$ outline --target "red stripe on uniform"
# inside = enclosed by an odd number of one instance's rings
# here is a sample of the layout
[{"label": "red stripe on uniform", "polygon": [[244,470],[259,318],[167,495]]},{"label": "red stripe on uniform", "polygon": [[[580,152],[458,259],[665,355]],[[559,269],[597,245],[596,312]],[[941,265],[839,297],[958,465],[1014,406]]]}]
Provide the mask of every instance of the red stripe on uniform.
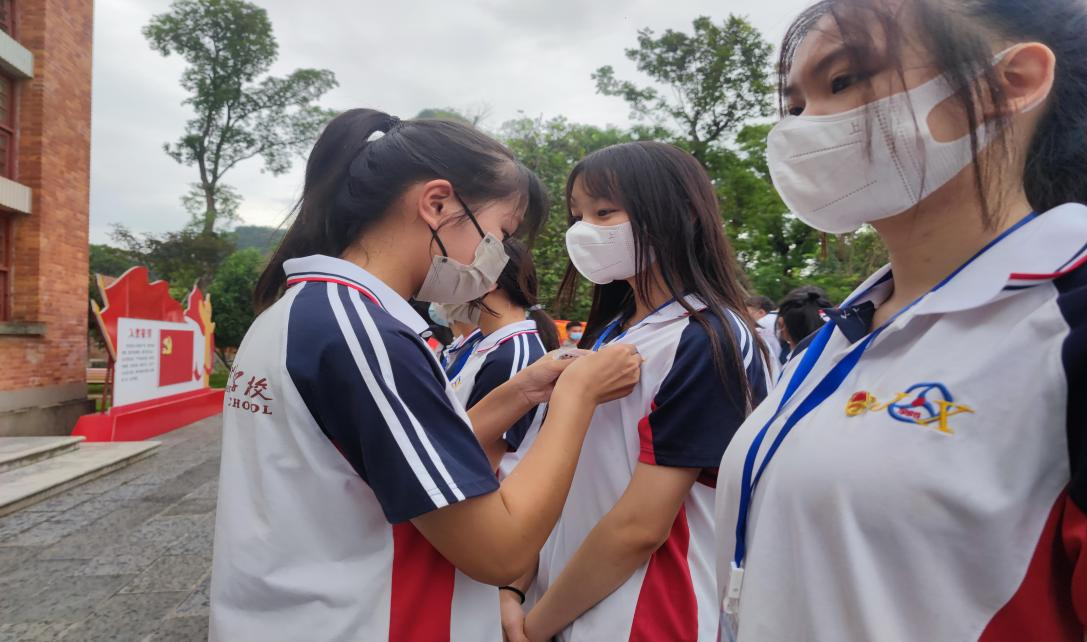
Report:
[{"label": "red stripe on uniform", "polygon": [[693,583],[687,557],[690,539],[690,534],[685,512],[685,507],[681,507],[667,540],[651,557],[641,589],[635,611],[629,641],[634,642],[698,642],[698,612]]},{"label": "red stripe on uniform", "polygon": [[649,413],[639,421],[638,426],[641,453],[639,459],[640,462],[652,465],[656,464],[652,429],[649,418],[650,414],[657,409],[656,403],[653,402]]},{"label": "red stripe on uniform", "polygon": [[414,642],[418,641],[449,642],[452,604],[455,578],[455,569],[409,521],[393,525],[393,542],[394,546],[391,589],[391,609],[389,642]]},{"label": "red stripe on uniform", "polygon": [[[1087,542],[1087,516],[1068,498],[1067,493],[1062,493],[1051,510],[1024,578],[1015,594],[993,617],[980,637],[978,642],[1020,642],[1026,640],[1067,641],[1084,642],[1084,628],[1081,618],[1087,617],[1087,558],[1084,554],[1084,546]],[[1080,614],[1077,618],[1077,605]]]},{"label": "red stripe on uniform", "polygon": [[1069,563],[1072,569],[1071,580],[1071,600],[1076,616],[1082,628],[1087,629],[1087,515],[1070,497],[1065,500],[1064,515],[1061,531],[1064,548]]},{"label": "red stripe on uniform", "polygon": [[360,292],[375,304],[381,307],[381,305],[377,298],[368,290],[356,284],[346,281],[329,277],[307,277],[305,278],[290,279],[286,283],[288,287],[301,283],[308,282],[329,282],[345,286]]},{"label": "red stripe on uniform", "polygon": [[488,352],[497,348],[512,339],[519,336],[525,335],[538,334],[538,330],[525,330],[510,335],[502,339],[492,346],[486,349],[476,351],[481,354]]},{"label": "red stripe on uniform", "polygon": [[1087,264],[1087,254],[1070,265],[1056,272],[1041,274],[1017,273],[1011,274],[1009,278],[1013,279],[1032,280],[1044,280],[1055,279],[1070,273]]}]

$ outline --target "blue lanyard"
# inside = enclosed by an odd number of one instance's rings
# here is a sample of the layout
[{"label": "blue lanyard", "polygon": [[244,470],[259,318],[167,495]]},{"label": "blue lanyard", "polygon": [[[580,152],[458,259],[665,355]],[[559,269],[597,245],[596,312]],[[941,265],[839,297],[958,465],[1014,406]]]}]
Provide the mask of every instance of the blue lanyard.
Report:
[{"label": "blue lanyard", "polygon": [[[823,326],[804,353],[798,366],[791,377],[780,402],[772,417],[757,434],[746,455],[742,476],[740,500],[736,529],[736,542],[733,563],[734,569],[742,569],[746,553],[746,534],[752,499],[758,482],[783,441],[802,418],[817,407],[838,389],[860,360],[863,353],[882,332],[896,319],[930,294],[942,288],[970,264],[992,247],[1037,216],[1032,212],[986,245],[973,256],[929,291],[902,309],[864,339],[828,372],[786,420],[768,450],[759,468],[755,472],[755,460],[762,444],[772,424],[780,417],[782,410],[817,363],[834,330],[834,324],[830,321]],[[852,301],[842,305],[848,306]]]},{"label": "blue lanyard", "polygon": [[[601,333],[592,347],[592,351],[598,351],[605,343],[608,339],[608,337],[619,325],[624,319],[620,316],[607,325]],[[677,300],[673,297],[656,308],[640,322],[617,335],[612,341],[617,341],[633,330],[641,326],[651,317],[655,314]]]},{"label": "blue lanyard", "polygon": [[482,333],[477,331],[474,337],[470,336],[462,345],[458,350],[456,358],[447,371],[447,378],[451,381],[455,379],[463,369],[468,359],[474,351],[475,346],[484,338]]}]

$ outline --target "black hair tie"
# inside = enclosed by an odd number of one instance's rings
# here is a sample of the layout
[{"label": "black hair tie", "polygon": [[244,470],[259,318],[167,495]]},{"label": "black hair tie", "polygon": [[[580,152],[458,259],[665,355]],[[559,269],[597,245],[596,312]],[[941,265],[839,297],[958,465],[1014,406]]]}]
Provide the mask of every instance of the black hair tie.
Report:
[{"label": "black hair tie", "polygon": [[513,586],[506,585],[498,587],[500,591],[503,590],[508,591],[514,593],[518,597],[521,604],[523,605],[526,600],[526,593]]}]

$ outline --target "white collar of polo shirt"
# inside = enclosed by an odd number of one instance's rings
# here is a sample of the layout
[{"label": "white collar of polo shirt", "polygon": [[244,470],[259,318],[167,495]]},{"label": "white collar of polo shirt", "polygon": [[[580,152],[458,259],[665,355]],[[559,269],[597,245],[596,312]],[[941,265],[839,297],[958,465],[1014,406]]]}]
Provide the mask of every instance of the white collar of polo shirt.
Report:
[{"label": "white collar of polo shirt", "polygon": [[[1006,236],[971,263],[943,287],[929,294],[903,317],[946,313],[971,309],[988,303],[1004,294],[1006,286],[1036,285],[1050,281],[1087,254],[1087,205],[1066,204],[1040,214]],[[851,306],[869,299],[878,305],[890,294],[893,285],[889,265],[880,269],[859,286],[846,300]],[[1022,276],[1037,276],[1041,278],[1023,280]]]},{"label": "white collar of polo shirt", "polygon": [[[637,326],[657,324],[670,321],[687,316],[689,313],[679,302],[674,300],[669,303],[660,309],[652,313],[637,324]],[[708,305],[701,300],[697,295],[688,294],[683,297],[684,301],[696,311],[701,311],[707,309]]]},{"label": "white collar of polo shirt", "polygon": [[353,284],[361,286],[372,293],[381,307],[416,333],[420,335],[429,329],[429,325],[404,298],[378,278],[356,264],[338,258],[321,255],[313,255],[307,257],[291,259],[284,262],[283,268],[289,282],[295,279],[318,281],[322,279],[332,282],[336,279],[345,281],[347,285]]},{"label": "white collar of polo shirt", "polygon": [[[667,303],[627,329],[618,334],[614,332],[608,338],[608,343],[618,340],[618,337],[623,337],[649,326],[670,322],[688,316],[688,312],[676,299]],[[696,295],[687,294],[682,298],[696,311],[706,310],[709,306]],[[611,323],[615,323],[617,319],[612,319]]]},{"label": "white collar of polo shirt", "polygon": [[537,332],[536,322],[531,320],[526,320],[507,325],[500,328],[490,335],[485,337],[476,345],[475,352],[480,353],[488,352],[506,340],[515,335],[520,333]]},{"label": "white collar of polo shirt", "polygon": [[452,352],[458,350],[476,337],[476,335],[481,334],[481,330],[477,328],[467,335],[460,337],[449,346],[448,350]]}]

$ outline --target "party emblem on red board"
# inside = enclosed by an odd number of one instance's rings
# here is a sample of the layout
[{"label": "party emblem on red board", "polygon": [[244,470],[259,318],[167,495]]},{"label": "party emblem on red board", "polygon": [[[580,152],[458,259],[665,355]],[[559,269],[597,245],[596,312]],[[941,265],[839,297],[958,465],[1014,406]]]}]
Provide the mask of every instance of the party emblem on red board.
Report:
[{"label": "party emblem on red board", "polygon": [[111,358],[109,382],[114,403],[121,406],[207,387],[214,360],[214,329],[210,297],[205,296],[197,286],[187,295],[185,308],[169,295],[169,285],[163,281],[150,282],[147,268],[138,266],[130,269],[113,281],[98,275],[98,283],[105,306],[92,305]]}]

